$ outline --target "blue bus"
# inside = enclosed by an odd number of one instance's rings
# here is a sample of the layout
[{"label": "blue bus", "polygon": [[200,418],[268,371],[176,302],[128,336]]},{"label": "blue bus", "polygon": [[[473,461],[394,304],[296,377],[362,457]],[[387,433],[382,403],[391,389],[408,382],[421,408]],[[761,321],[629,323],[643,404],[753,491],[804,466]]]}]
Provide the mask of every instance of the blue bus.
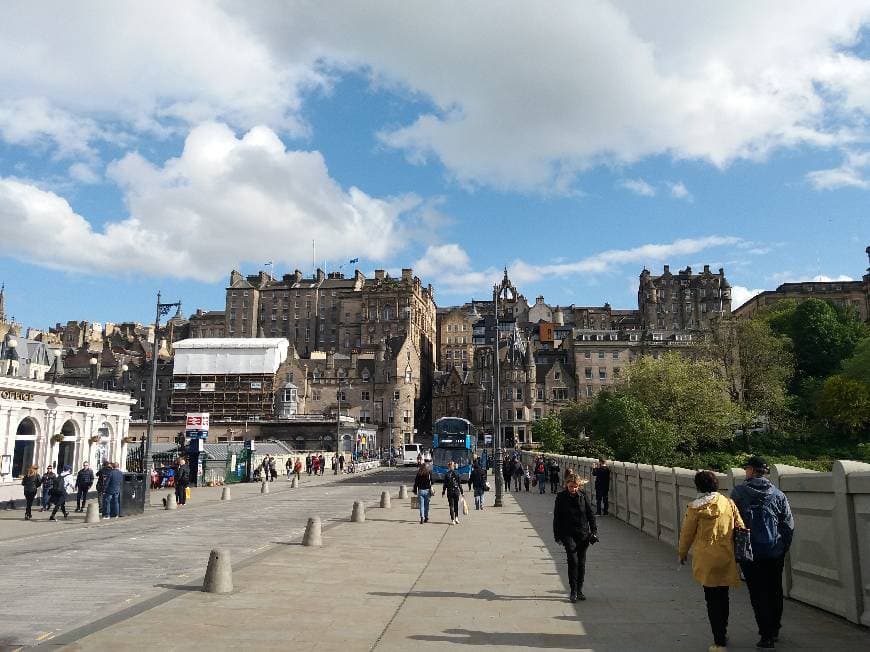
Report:
[{"label": "blue bus", "polygon": [[476,429],[468,420],[457,417],[442,417],[435,422],[433,429],[432,474],[434,480],[443,480],[448,470],[447,465],[452,460],[456,465],[456,470],[462,481],[467,481],[470,475],[472,462],[477,443],[477,434]]}]

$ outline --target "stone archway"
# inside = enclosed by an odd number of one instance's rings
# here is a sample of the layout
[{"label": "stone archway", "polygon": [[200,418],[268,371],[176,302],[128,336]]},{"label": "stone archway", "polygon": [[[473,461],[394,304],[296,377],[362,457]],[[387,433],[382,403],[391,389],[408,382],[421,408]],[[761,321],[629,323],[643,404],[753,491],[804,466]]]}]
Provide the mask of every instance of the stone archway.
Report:
[{"label": "stone archway", "polygon": [[34,462],[36,441],[38,432],[38,424],[32,417],[25,417],[19,424],[16,431],[14,452],[12,466],[12,478],[20,478]]},{"label": "stone archway", "polygon": [[74,470],[75,468],[75,456],[77,443],[77,439],[79,428],[75,421],[70,419],[65,421],[60,430],[59,434],[63,436],[63,440],[58,442],[58,446],[56,452],[56,468],[59,473],[67,466]]}]

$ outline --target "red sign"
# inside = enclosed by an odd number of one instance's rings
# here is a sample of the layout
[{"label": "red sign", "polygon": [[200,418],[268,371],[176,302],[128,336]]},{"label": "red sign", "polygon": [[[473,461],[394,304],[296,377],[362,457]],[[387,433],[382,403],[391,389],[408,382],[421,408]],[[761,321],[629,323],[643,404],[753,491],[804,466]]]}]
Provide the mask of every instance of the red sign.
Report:
[{"label": "red sign", "polygon": [[186,416],[186,429],[209,430],[209,413],[188,413]]}]

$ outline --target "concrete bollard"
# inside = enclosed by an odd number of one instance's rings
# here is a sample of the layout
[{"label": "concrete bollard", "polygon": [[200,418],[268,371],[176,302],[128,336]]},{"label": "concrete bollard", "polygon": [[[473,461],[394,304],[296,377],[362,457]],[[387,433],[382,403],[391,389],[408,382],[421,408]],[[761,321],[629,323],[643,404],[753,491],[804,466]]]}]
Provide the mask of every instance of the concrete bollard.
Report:
[{"label": "concrete bollard", "polygon": [[313,517],[308,519],[306,529],[303,537],[302,544],[304,546],[322,546],[322,525],[320,517]]},{"label": "concrete bollard", "polygon": [[213,549],[210,554],[208,565],[204,580],[203,587],[204,592],[223,594],[229,593],[233,591],[232,570],[230,559],[230,553],[228,549]]},{"label": "concrete bollard", "polygon": [[419,497],[417,496],[412,496],[411,499],[411,508],[414,509],[419,509]]},{"label": "concrete bollard", "polygon": [[294,477],[291,482],[291,488],[298,488],[299,484],[299,480],[298,477]]},{"label": "concrete bollard", "polygon": [[399,490],[399,496],[398,494],[399,499],[406,499],[407,497],[407,490],[406,486],[402,485]]},{"label": "concrete bollard", "polygon": [[95,502],[89,502],[87,505],[85,520],[86,524],[100,523],[100,516],[98,506]]},{"label": "concrete bollard", "polygon": [[224,486],[222,490],[221,499],[223,501],[227,501],[231,500],[231,491],[229,486]]},{"label": "concrete bollard", "polygon": [[174,492],[170,492],[164,499],[164,508],[167,510],[177,510],[177,500]]},{"label": "concrete bollard", "polygon": [[366,518],[365,511],[365,503],[357,501],[353,504],[352,516],[351,517],[351,522],[364,522]]},{"label": "concrete bollard", "polygon": [[380,507],[388,509],[391,508],[391,498],[389,492],[385,492],[387,491],[381,493]]},{"label": "concrete bollard", "polygon": [[269,485],[268,483],[264,481],[261,485],[261,494],[268,494],[269,492]]},{"label": "concrete bollard", "polygon": [[16,510],[17,508],[14,499],[10,498],[7,505],[7,509],[10,510]]}]

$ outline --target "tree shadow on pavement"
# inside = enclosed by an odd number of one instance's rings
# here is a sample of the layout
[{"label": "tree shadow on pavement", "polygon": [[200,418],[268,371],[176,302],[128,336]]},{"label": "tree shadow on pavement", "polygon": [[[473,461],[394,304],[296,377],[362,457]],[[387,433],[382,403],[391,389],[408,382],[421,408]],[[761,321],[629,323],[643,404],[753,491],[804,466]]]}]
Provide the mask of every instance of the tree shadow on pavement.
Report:
[{"label": "tree shadow on pavement", "polygon": [[545,649],[582,649],[584,637],[580,635],[556,634],[550,634],[542,632],[489,632],[476,630],[458,629],[446,629],[443,636],[429,635],[412,635],[407,638],[412,640],[470,645],[503,646]]},{"label": "tree shadow on pavement", "polygon": [[369,592],[368,595],[382,597],[411,597],[434,598],[451,598],[476,599],[490,601],[539,601],[543,600],[564,601],[564,598],[551,598],[532,595],[502,595],[486,590],[482,590],[477,593],[468,593],[445,591],[413,591],[408,593],[398,592]]}]

